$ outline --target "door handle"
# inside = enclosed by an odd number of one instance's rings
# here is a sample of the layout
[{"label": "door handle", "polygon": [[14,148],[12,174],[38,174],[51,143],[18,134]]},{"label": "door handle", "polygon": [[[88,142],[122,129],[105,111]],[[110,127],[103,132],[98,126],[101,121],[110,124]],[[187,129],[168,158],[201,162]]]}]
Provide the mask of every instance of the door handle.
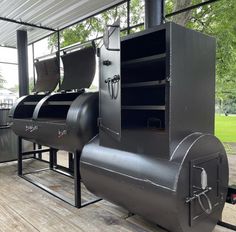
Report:
[{"label": "door handle", "polygon": [[108,78],[104,80],[105,84],[107,84],[108,88],[109,96],[110,94],[111,99],[115,99],[113,100],[117,99],[117,98],[119,94],[119,87],[120,79],[120,75],[114,75],[113,78]]}]

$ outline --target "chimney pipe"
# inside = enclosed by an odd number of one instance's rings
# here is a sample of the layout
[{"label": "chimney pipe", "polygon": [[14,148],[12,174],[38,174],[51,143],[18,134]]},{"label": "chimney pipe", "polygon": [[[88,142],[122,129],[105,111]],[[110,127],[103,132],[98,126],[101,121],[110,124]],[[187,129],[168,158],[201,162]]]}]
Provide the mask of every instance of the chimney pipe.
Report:
[{"label": "chimney pipe", "polygon": [[159,25],[163,23],[164,15],[164,0],[145,0],[145,27],[146,29]]}]

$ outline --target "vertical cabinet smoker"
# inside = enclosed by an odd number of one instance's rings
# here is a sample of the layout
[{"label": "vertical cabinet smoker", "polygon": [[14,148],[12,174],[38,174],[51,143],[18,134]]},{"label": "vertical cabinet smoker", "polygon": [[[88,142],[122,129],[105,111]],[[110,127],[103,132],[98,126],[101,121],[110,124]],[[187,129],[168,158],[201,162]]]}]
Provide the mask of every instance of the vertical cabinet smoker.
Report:
[{"label": "vertical cabinet smoker", "polygon": [[83,148],[81,159],[81,177],[86,187],[92,192],[101,197],[124,207],[133,213],[141,215],[147,219],[171,231],[178,232],[187,232],[212,231],[220,217],[224,206],[228,184],[228,164],[226,154],[222,144],[214,135],[215,63],[215,39],[192,30],[186,29],[171,22],[125,37],[120,43],[119,26],[113,25],[105,35],[104,43],[100,50],[100,64],[99,135]]}]

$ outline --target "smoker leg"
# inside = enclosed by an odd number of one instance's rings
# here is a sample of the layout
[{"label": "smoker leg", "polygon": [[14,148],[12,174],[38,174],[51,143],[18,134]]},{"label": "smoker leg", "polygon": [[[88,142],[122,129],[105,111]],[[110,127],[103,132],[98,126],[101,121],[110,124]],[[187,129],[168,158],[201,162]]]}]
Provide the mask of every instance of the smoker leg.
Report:
[{"label": "smoker leg", "polygon": [[[42,153],[40,151],[38,154],[38,159],[42,159]],[[42,149],[42,147],[39,143],[38,145],[38,149]]]},{"label": "smoker leg", "polygon": [[[36,145],[37,144],[33,143],[33,150],[36,150]],[[37,158],[35,152],[33,156],[35,157],[33,158]]]},{"label": "smoker leg", "polygon": [[79,166],[80,158],[80,153],[78,152],[77,151],[74,155],[74,183],[75,199],[75,207],[80,208],[81,206],[81,191],[80,174],[80,164]]},{"label": "smoker leg", "polygon": [[69,164],[69,170],[72,174],[73,172],[73,168],[74,170],[73,163],[73,154],[71,153],[68,154]]},{"label": "smoker leg", "polygon": [[22,138],[20,137],[18,137],[18,176],[22,176],[23,173],[22,168],[23,164],[21,163],[23,162],[22,157]]},{"label": "smoker leg", "polygon": [[229,229],[233,231],[236,231],[236,225],[231,224],[224,222],[220,220],[219,222],[218,220],[218,225],[219,225],[225,228]]},{"label": "smoker leg", "polygon": [[54,154],[55,150],[52,148],[50,148],[49,157],[49,166],[50,170],[53,170],[54,159],[52,158],[54,158]]},{"label": "smoker leg", "polygon": [[57,167],[57,152],[59,152],[55,149],[54,148],[53,157],[53,165],[56,169]]}]

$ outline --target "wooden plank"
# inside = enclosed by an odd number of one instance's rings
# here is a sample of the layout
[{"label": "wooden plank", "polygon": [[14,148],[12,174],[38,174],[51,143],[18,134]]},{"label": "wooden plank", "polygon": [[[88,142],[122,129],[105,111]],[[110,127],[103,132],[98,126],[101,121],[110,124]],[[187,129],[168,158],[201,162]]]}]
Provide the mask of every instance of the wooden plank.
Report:
[{"label": "wooden plank", "polygon": [[160,228],[156,225],[154,225],[154,224],[147,221],[141,217],[136,215],[133,216],[128,218],[127,217],[127,221],[128,221],[133,224],[138,226],[144,230],[144,231],[151,232],[165,232],[165,230],[161,228]]},{"label": "wooden plank", "polygon": [[226,203],[224,208],[224,212],[222,217],[223,221],[234,225],[236,226],[236,205],[233,205]]},{"label": "wooden plank", "polygon": [[[55,232],[59,231],[82,232],[86,232],[90,231],[97,232],[103,231],[108,232],[164,232],[164,230],[136,215],[130,216],[127,210],[108,202],[104,200],[81,209],[77,209],[63,202],[29,183],[16,175],[16,162],[8,164],[0,164],[0,171],[0,231],[4,232],[9,231],[30,231]],[[72,196],[73,190],[73,179],[61,175],[50,171],[35,174],[35,178],[50,186],[55,190],[64,193],[68,190],[68,194]],[[46,164],[33,161],[26,161],[25,166],[30,170],[37,168],[44,168]],[[213,232],[227,232],[232,231],[221,227],[217,226]],[[83,185],[82,190],[87,200],[91,195]],[[234,206],[226,206],[226,209],[236,215]]]},{"label": "wooden plank", "polygon": [[216,226],[216,227],[213,232],[234,232],[231,230],[220,226]]},{"label": "wooden plank", "polygon": [[33,232],[40,231],[35,228],[21,216],[19,215],[11,208],[6,204],[1,201],[0,208],[0,231],[3,232],[11,231],[12,232],[25,232],[25,231],[29,232]]}]

